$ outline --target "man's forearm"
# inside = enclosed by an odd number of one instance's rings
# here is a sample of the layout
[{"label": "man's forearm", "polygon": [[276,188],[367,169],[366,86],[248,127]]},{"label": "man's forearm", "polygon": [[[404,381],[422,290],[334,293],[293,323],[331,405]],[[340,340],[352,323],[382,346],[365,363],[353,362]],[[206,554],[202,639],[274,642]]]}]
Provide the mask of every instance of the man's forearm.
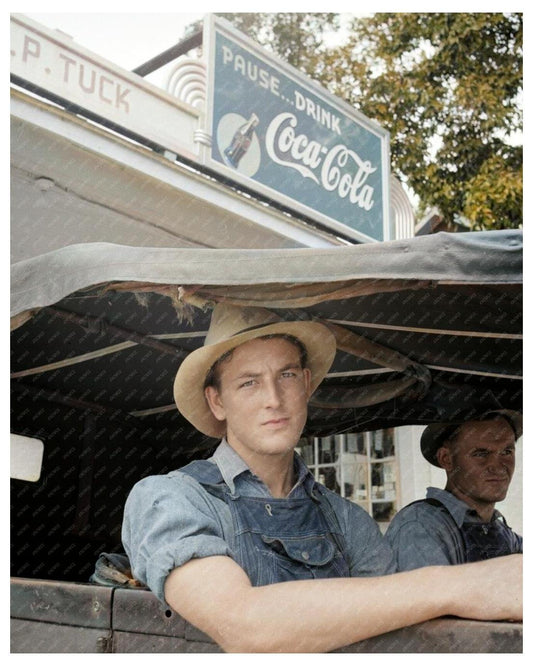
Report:
[{"label": "man's forearm", "polygon": [[229,558],[216,557],[192,561],[171,573],[165,586],[167,602],[187,619],[207,633],[227,651],[242,652],[324,652],[386,632],[447,614],[480,619],[521,619],[521,599],[510,599],[521,596],[521,579],[518,562],[506,562],[501,571],[507,570],[509,579],[518,578],[513,592],[500,575],[498,582],[498,566],[480,564],[451,567],[432,567],[375,578],[325,579],[282,583],[253,588],[243,571]]},{"label": "man's forearm", "polygon": [[[248,590],[249,599],[243,599],[242,611],[247,613],[247,622],[258,646],[251,651],[294,652],[324,652],[402,627],[417,623],[447,613],[446,605],[441,597],[430,593],[436,569],[421,569],[415,574],[416,582],[403,580],[402,575],[373,578],[327,579],[307,581],[296,581],[290,585],[282,583]],[[420,590],[427,591],[420,595]]]}]

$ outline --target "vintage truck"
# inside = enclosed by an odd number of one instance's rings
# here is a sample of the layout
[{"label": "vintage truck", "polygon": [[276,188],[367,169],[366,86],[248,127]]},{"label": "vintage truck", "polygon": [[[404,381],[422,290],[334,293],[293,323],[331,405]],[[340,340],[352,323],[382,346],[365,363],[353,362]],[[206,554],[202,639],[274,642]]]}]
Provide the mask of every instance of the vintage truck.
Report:
[{"label": "vintage truck", "polygon": [[[407,448],[389,433],[451,418],[466,418],[489,408],[522,409],[522,236],[520,231],[426,235],[414,238],[414,215],[405,192],[389,170],[387,132],[213,16],[199,29],[134,71],[126,71],[56,30],[17,13],[11,17],[11,296],[11,652],[218,652],[218,646],[125,576],[90,581],[102,553],[121,555],[121,518],[127,494],[138,479],[177,468],[193,458],[208,456],[217,442],[196,433],[177,411],[172,398],[172,381],[182,359],[203,342],[212,304],[221,300],[271,308],[282,317],[317,318],[335,330],[339,349],[332,370],[313,397],[301,452],[325,454],[313,467],[328,486],[357,501],[384,522],[399,505],[387,477],[392,440],[400,453]],[[298,163],[264,162],[275,181],[268,185],[214,157],[222,120],[251,117],[257,103],[264,114],[298,122],[299,139],[291,142],[294,155],[305,140],[340,160],[350,139],[354,154],[372,148],[361,164],[375,163],[376,210],[367,211],[370,191],[346,172],[326,201],[310,188],[310,171]],[[343,648],[348,652],[521,652],[522,624],[443,618]],[[255,86],[223,54],[252,55],[266,73]],[[166,89],[144,78],[171,66]],[[352,472],[366,445],[364,480],[355,482]],[[333,450],[350,458],[345,468],[331,457]],[[405,477],[419,473],[414,456]],[[311,109],[325,110],[314,124]],[[268,156],[262,134],[261,156]],[[340,117],[346,134],[339,139]]]},{"label": "vintage truck", "polygon": [[[197,433],[178,413],[172,398],[172,380],[185,354],[202,344],[213,303],[221,301],[272,308],[282,317],[321,320],[336,333],[338,349],[333,368],[312,398],[303,442],[317,437],[467,418],[492,407],[522,410],[522,233],[513,230],[492,232],[443,233],[404,240],[336,248],[307,248],[268,250],[152,248],[100,243],[75,244],[15,263],[12,270],[11,399],[12,464],[16,469],[11,488],[11,652],[218,652],[220,648],[176,614],[162,608],[152,594],[124,577],[110,586],[89,582],[100,553],[121,553],[120,529],[125,498],[134,483],[142,477],[175,469],[195,457],[208,457],[216,442]],[[346,647],[343,652],[522,652],[522,624],[442,618]]]}]

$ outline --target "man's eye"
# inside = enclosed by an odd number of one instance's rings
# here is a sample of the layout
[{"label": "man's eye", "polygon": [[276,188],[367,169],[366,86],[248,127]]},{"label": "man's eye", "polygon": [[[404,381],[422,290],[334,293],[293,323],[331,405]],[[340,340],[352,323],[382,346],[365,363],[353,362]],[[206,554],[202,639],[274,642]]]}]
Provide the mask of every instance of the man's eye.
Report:
[{"label": "man's eye", "polygon": [[238,387],[240,388],[244,388],[252,386],[256,383],[255,380],[251,379],[244,382]]}]

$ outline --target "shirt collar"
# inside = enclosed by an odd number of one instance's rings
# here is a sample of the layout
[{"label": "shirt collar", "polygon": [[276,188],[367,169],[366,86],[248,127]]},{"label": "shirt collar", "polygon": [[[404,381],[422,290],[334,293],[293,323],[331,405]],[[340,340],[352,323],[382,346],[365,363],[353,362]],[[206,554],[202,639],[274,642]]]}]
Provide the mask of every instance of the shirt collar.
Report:
[{"label": "shirt collar", "polygon": [[[466,516],[472,517],[474,516],[481,521],[481,519],[475,510],[470,507],[463,501],[454,496],[453,494],[448,491],[439,488],[429,487],[427,489],[427,493],[426,497],[438,500],[445,506],[458,526],[461,527],[465,521]],[[495,509],[491,521],[500,518],[501,514]]]},{"label": "shirt collar", "polygon": [[[235,481],[236,477],[243,473],[248,472],[252,474],[246,463],[239,455],[229,444],[225,438],[223,438],[210,460],[217,465],[225,482],[228,486],[231,493],[235,493]],[[304,483],[305,479],[312,476],[310,472],[300,456],[296,452],[294,458],[295,483],[294,488]]]},{"label": "shirt collar", "polygon": [[228,443],[224,437],[213,454],[211,459],[218,467],[225,482],[233,494],[235,491],[234,479],[240,474],[250,470],[244,461]]}]

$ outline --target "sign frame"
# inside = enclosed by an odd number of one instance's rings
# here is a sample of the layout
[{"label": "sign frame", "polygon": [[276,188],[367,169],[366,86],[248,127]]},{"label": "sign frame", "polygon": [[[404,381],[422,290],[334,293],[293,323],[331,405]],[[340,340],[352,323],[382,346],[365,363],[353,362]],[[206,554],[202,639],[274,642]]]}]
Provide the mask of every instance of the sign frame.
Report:
[{"label": "sign frame", "polygon": [[[203,164],[213,171],[277,202],[288,209],[301,214],[333,231],[358,242],[377,242],[391,239],[390,169],[389,132],[328,91],[292,66],[271,54],[239,31],[223,18],[211,14],[204,18],[204,35],[203,40],[207,63],[207,78],[205,128],[206,133],[211,136],[211,148],[203,152]],[[350,121],[367,133],[373,141],[379,141],[379,155],[381,170],[380,183],[381,221],[379,237],[374,237],[346,223],[268,185],[238,170],[229,163],[223,163],[218,139],[220,124],[215,129],[216,115],[216,43],[217,35],[235,44],[237,48],[249,53],[251,57],[265,63],[265,69],[279,73],[279,77],[307,92],[310,99],[318,100],[317,109],[322,101],[324,108],[337,110],[344,122]],[[273,77],[264,72],[262,88],[272,87],[275,94],[280,95],[273,87],[277,85]],[[293,169],[299,169],[295,166],[287,171],[287,178],[299,178]],[[322,161],[327,149],[322,147],[322,152],[315,163]],[[301,165],[301,172],[310,170]],[[288,101],[287,112],[291,108]],[[281,95],[282,103],[285,98]]]}]

